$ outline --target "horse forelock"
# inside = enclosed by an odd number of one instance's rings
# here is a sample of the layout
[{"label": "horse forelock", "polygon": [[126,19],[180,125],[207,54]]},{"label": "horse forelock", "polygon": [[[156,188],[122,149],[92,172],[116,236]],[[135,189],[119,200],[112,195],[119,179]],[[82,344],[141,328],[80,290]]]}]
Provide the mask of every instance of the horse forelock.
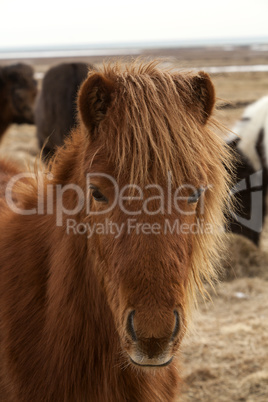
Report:
[{"label": "horse forelock", "polygon": [[112,161],[117,177],[128,175],[128,183],[144,185],[150,182],[157,183],[160,178],[170,172],[176,185],[187,182],[197,183],[201,180],[206,181],[210,169],[222,162],[226,164],[228,158],[227,153],[223,148],[221,139],[211,132],[207,125],[203,125],[193,100],[192,73],[173,73],[157,68],[154,62],[143,65],[133,63],[124,70],[118,65],[105,66],[103,70],[105,77],[116,83],[111,103],[104,118],[97,128],[97,139],[102,148],[102,154],[104,148],[108,159]]}]

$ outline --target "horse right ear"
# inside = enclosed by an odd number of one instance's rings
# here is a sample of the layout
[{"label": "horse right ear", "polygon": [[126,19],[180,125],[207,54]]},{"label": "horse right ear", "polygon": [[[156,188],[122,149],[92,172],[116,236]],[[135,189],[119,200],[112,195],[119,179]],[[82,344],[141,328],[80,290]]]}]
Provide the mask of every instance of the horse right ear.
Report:
[{"label": "horse right ear", "polygon": [[105,77],[100,73],[96,72],[92,72],[83,84],[79,92],[78,99],[78,109],[80,118],[90,133],[93,134],[95,130],[99,124],[103,119],[111,102],[111,95],[115,88],[114,82]]},{"label": "horse right ear", "polygon": [[202,124],[205,124],[212,113],[215,103],[215,89],[210,78],[208,74],[202,71],[200,71],[197,75],[192,78],[191,84],[193,91],[193,95],[192,106],[196,105],[201,113],[201,120]]}]

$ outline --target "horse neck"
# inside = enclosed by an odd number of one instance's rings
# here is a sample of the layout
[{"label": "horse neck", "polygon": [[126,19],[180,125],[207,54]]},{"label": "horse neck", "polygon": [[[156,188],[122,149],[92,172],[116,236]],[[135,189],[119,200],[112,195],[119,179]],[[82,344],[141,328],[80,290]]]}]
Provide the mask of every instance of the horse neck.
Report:
[{"label": "horse neck", "polygon": [[[67,232],[65,220],[62,226],[55,226],[55,215],[46,216],[50,221],[51,232],[49,233],[50,239],[50,262],[47,291],[48,297],[48,304],[46,330],[46,335],[50,342],[50,352],[55,360],[55,365],[59,362],[68,361],[74,362],[75,356],[83,356],[87,361],[89,355],[103,350],[103,345],[109,345],[106,351],[108,360],[118,347],[118,341],[115,335],[115,329],[111,311],[107,303],[104,292],[94,272],[94,256],[90,241],[86,235],[79,235]],[[51,170],[56,184],[75,184],[81,186],[84,192],[84,179],[81,166],[84,151],[82,134],[77,132],[65,149],[61,149],[55,164]],[[83,211],[71,217],[79,223],[83,221],[86,213]],[[78,204],[75,195],[68,197],[69,209]],[[83,358],[78,364],[82,369]],[[66,353],[70,353],[70,358],[66,360]],[[94,366],[94,370],[99,369]]]},{"label": "horse neck", "polygon": [[[66,141],[67,146],[60,149],[51,170],[54,183],[53,208],[55,214],[47,216],[50,221],[50,225],[53,227],[50,245],[52,260],[53,262],[50,269],[51,288],[51,292],[55,291],[55,297],[63,298],[65,293],[66,299],[70,300],[76,298],[80,299],[86,296],[87,292],[94,292],[94,298],[98,298],[98,296],[101,291],[93,271],[94,261],[89,241],[86,234],[82,235],[67,230],[67,219],[72,218],[78,223],[83,222],[86,216],[84,208],[80,211],[70,216],[63,214],[62,223],[57,225],[58,214],[57,207],[56,187],[60,186],[63,190],[65,185],[73,184],[80,187],[85,195],[85,180],[82,168],[81,168],[85,146],[85,139],[83,133],[76,129],[71,138]],[[77,206],[77,193],[71,190],[66,192],[66,196],[63,200],[64,207],[71,210]],[[60,293],[53,287],[59,287],[60,282],[63,285]],[[43,196],[47,199],[47,193]],[[90,297],[89,303],[93,299]]]}]

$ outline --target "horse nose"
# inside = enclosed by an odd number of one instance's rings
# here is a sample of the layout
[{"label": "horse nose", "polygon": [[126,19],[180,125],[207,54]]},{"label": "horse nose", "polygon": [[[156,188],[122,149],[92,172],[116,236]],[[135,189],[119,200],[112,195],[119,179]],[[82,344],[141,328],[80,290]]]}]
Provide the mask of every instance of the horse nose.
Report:
[{"label": "horse nose", "polygon": [[[126,326],[127,332],[133,341],[136,342],[141,338],[137,335],[137,330],[135,326],[134,320],[135,314],[135,310],[132,310],[129,314],[127,318],[127,324]],[[180,323],[179,314],[177,310],[173,311],[175,318],[175,323],[171,331],[170,332],[171,335],[169,341],[173,341],[175,339],[179,332],[180,328]],[[157,337],[151,336],[150,337],[146,339],[152,338],[153,340],[153,338],[157,339]]]},{"label": "horse nose", "polygon": [[172,349],[173,342],[178,335],[180,328],[180,321],[179,314],[177,310],[172,311],[168,314],[166,311],[166,320],[162,321],[158,319],[159,315],[153,315],[148,319],[146,320],[142,313],[132,310],[128,315],[127,320],[126,329],[133,342],[132,349],[129,354],[130,359],[135,365],[150,367],[162,367],[167,365],[173,360]]}]

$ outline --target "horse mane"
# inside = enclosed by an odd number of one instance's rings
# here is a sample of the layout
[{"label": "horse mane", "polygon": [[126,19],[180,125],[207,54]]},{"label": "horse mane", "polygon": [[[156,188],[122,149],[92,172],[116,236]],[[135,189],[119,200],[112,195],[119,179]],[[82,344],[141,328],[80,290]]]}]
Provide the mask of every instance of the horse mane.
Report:
[{"label": "horse mane", "polygon": [[[125,66],[123,63],[105,64],[98,72],[113,88],[107,109],[100,103],[100,121],[96,130],[97,143],[115,167],[115,177],[119,180],[128,174],[130,178],[130,183],[142,186],[149,182],[158,183],[169,171],[174,186],[185,184],[212,186],[206,193],[205,211],[203,216],[197,216],[213,227],[213,234],[196,234],[192,261],[191,278],[189,282],[189,300],[194,300],[196,284],[203,295],[205,293],[203,282],[213,283],[217,276],[218,266],[218,255],[223,251],[223,228],[227,209],[230,208],[229,190],[231,181],[229,173],[232,169],[232,154],[222,137],[213,131],[225,130],[210,114],[214,104],[213,94],[198,91],[198,81],[205,80],[209,77],[202,72],[198,75],[194,72],[175,72],[171,70],[158,68],[158,62],[142,63],[135,61]],[[210,103],[207,111],[200,112],[204,98]]]}]

